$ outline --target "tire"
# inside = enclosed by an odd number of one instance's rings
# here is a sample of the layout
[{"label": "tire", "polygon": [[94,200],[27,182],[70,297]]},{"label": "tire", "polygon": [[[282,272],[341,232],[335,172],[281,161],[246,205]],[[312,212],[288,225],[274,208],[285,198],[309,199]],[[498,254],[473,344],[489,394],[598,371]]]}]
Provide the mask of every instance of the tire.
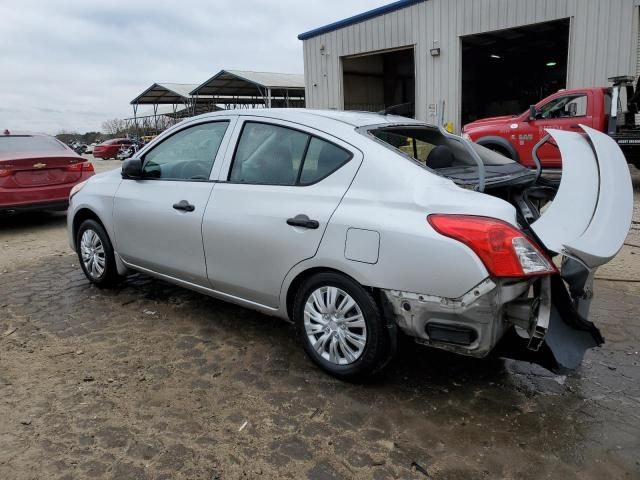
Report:
[{"label": "tire", "polygon": [[[313,275],[303,282],[296,295],[293,307],[293,317],[303,348],[312,361],[325,371],[338,378],[351,381],[363,380],[376,374],[389,361],[392,351],[390,334],[380,309],[371,294],[351,278],[337,273],[325,272]],[[353,300],[353,307],[347,298]],[[347,322],[343,318],[354,319]]]},{"label": "tire", "polygon": [[107,288],[115,286],[122,278],[118,275],[113,248],[109,238],[103,227],[97,221],[90,219],[86,219],[80,226],[76,234],[76,247],[79,260],[82,269],[85,275],[90,282],[101,288]]}]

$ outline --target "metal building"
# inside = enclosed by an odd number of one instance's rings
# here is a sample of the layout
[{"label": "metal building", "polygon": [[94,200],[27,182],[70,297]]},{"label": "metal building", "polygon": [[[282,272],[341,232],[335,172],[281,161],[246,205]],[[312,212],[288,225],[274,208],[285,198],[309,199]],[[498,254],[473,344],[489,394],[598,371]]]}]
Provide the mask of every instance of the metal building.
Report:
[{"label": "metal building", "polygon": [[307,107],[377,111],[400,103],[409,106],[417,119],[434,122],[438,103],[445,100],[444,119],[453,123],[457,131],[463,123],[489,115],[521,113],[531,104],[562,88],[575,88],[607,84],[607,78],[617,75],[640,74],[639,23],[639,0],[402,0],[298,35],[303,42]]}]

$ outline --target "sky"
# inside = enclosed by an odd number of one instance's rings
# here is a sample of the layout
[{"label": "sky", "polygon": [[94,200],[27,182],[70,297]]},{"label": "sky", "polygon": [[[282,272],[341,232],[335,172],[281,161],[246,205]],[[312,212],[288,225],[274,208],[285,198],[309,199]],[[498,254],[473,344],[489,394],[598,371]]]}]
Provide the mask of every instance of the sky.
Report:
[{"label": "sky", "polygon": [[64,130],[81,132],[99,130],[104,119],[132,117],[131,100],[154,83],[168,82],[200,84],[222,69],[303,73],[302,42],[297,39],[297,34],[391,2],[387,0],[41,0],[0,1],[0,129],[25,130],[56,134]]}]

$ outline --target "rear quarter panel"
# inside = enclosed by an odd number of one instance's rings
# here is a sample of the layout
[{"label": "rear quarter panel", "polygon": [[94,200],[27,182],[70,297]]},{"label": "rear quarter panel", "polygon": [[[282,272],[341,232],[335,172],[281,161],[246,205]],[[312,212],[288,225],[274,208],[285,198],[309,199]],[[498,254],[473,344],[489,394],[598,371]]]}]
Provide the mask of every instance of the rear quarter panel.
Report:
[{"label": "rear quarter panel", "polygon": [[[284,293],[295,276],[308,268],[323,267],[339,270],[366,286],[456,298],[464,294],[488,276],[486,269],[478,257],[465,245],[435,232],[425,218],[432,213],[455,213],[491,216],[515,224],[515,209],[508,203],[490,196],[462,189],[450,182],[377,145],[367,149],[363,163],[351,186],[330,221],[316,256],[299,264],[286,276]],[[380,236],[379,256],[376,264],[346,259],[345,252],[347,233],[350,227],[378,232]]]}]

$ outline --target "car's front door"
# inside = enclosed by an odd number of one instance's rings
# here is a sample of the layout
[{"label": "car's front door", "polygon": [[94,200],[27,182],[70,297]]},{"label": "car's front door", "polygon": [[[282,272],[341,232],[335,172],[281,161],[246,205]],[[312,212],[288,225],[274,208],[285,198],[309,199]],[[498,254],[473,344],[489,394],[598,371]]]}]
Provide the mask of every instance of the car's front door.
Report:
[{"label": "car's front door", "polygon": [[278,307],[280,289],[287,272],[298,263],[315,255],[329,220],[349,186],[362,160],[362,155],[357,149],[339,140],[299,125],[286,122],[246,117],[237,126],[233,141],[237,146],[225,161],[223,172],[228,171],[226,177],[216,185],[204,216],[203,235],[208,274],[213,288],[220,292],[274,308]]},{"label": "car's front door", "polygon": [[143,178],[139,180],[123,180],[114,199],[115,249],[126,263],[206,287],[207,281],[201,229],[203,214],[215,183],[210,178],[216,178],[219,167],[215,157],[221,157],[229,134],[229,120],[216,120],[188,126],[171,135],[143,155]]},{"label": "car's front door", "polygon": [[[591,93],[587,91],[583,93],[575,92],[565,95],[557,95],[536,108],[536,118],[523,122],[519,131],[520,139],[526,150],[526,154],[530,157],[532,148],[546,135],[546,129],[566,130],[570,131],[581,132],[580,125],[593,126],[593,120],[590,109]],[[552,143],[547,143],[540,148],[538,152],[543,168],[560,168],[562,164],[559,149]]]}]

